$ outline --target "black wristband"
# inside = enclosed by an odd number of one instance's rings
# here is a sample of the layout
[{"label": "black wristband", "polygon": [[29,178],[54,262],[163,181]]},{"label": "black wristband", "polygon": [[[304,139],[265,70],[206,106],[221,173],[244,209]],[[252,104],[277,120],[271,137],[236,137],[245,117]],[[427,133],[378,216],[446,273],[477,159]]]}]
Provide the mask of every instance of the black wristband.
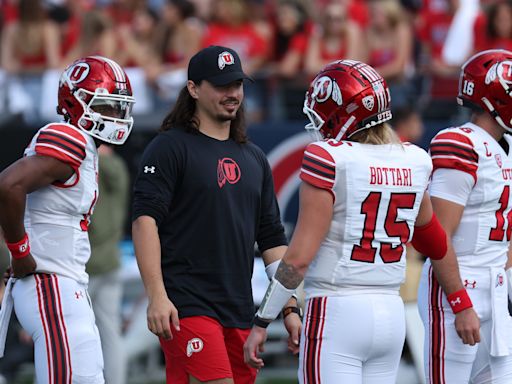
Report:
[{"label": "black wristband", "polygon": [[282,315],[283,319],[287,316],[292,313],[296,313],[302,320],[302,311],[300,307],[296,307],[290,306],[289,307],[285,307],[282,311]]},{"label": "black wristband", "polygon": [[271,321],[265,320],[261,318],[256,315],[253,320],[253,324],[259,327],[263,328],[267,328]]}]

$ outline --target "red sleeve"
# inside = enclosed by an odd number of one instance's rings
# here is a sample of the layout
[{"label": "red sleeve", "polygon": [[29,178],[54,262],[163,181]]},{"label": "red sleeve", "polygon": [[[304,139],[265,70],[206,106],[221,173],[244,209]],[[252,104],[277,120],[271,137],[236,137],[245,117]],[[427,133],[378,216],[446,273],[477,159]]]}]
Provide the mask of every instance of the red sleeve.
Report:
[{"label": "red sleeve", "polygon": [[305,182],[317,187],[331,191],[334,185],[336,173],[335,170],[335,162],[330,153],[321,147],[313,143],[308,145],[305,150],[299,177]]},{"label": "red sleeve", "polygon": [[430,154],[432,158],[433,166],[433,171],[440,168],[446,168],[459,170],[468,173],[474,178],[476,183],[479,157],[474,148],[473,142],[467,136],[453,132],[445,132],[435,136],[430,145]]},{"label": "red sleeve", "polygon": [[80,166],[86,155],[86,140],[82,134],[75,129],[65,125],[53,124],[41,130],[36,140],[35,151],[37,155],[47,156],[55,158],[71,166],[76,171]]}]

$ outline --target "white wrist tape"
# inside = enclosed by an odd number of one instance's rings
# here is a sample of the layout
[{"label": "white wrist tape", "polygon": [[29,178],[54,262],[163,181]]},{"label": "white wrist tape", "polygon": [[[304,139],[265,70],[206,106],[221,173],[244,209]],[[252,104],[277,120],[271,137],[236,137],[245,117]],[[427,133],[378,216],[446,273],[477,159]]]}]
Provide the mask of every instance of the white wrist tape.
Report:
[{"label": "white wrist tape", "polygon": [[279,259],[269,264],[265,267],[265,271],[267,275],[269,280],[272,280],[276,272],[281,261],[281,259]]},{"label": "white wrist tape", "polygon": [[508,269],[507,268],[506,273],[507,278],[508,294],[509,300],[512,301],[512,267]]},{"label": "white wrist tape", "polygon": [[272,279],[263,300],[258,310],[256,315],[260,318],[267,320],[274,320],[280,313],[282,309],[287,302],[295,291],[295,289],[289,289],[283,286],[279,281],[272,277]]}]

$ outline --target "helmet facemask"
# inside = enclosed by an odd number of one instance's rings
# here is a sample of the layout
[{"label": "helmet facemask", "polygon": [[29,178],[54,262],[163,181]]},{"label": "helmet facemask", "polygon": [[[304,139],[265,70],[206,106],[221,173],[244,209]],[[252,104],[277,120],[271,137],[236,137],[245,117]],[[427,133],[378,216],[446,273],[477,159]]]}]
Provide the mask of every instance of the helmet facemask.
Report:
[{"label": "helmet facemask", "polygon": [[[74,94],[75,97],[83,107],[83,114],[78,120],[78,125],[87,130],[87,133],[98,139],[111,144],[121,145],[125,142],[131,132],[133,125],[133,118],[131,115],[132,108],[135,101],[133,96],[109,93],[105,88],[97,88],[94,93],[84,89],[77,89]],[[89,100],[86,104],[85,100]]]}]

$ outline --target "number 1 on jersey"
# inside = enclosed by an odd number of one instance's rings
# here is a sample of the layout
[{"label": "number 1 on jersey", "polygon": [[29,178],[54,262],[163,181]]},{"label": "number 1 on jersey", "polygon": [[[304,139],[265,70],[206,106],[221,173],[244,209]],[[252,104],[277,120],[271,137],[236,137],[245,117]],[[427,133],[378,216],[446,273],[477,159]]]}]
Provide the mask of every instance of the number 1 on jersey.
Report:
[{"label": "number 1 on jersey", "polygon": [[[391,193],[383,228],[388,237],[399,237],[402,244],[394,248],[390,242],[380,242],[380,256],[385,263],[391,263],[400,261],[403,251],[403,245],[408,241],[410,234],[410,230],[406,221],[396,221],[398,213],[398,209],[413,209],[416,197],[416,193]],[[361,213],[365,215],[362,237],[359,245],[354,245],[352,251],[351,260],[370,263],[374,263],[377,250],[372,243],[375,238],[375,232],[377,224],[377,217],[381,200],[382,192],[370,192],[361,205]]]},{"label": "number 1 on jersey", "polygon": [[[505,225],[504,210],[508,207],[510,194],[510,188],[507,184],[503,190],[499,200],[500,205],[499,209],[495,212],[496,220],[496,227],[492,228],[489,235],[489,240],[496,241],[503,241],[505,236]],[[508,242],[511,238],[512,210],[510,210],[507,215],[507,222],[506,238]]]}]

